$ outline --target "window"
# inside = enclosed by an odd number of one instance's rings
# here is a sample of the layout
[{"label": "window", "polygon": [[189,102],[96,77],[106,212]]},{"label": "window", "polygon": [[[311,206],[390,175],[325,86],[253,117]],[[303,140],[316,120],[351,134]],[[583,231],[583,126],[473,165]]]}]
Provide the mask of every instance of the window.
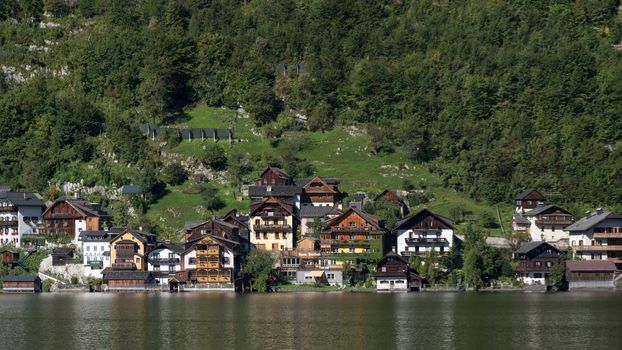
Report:
[{"label": "window", "polygon": [[551,261],[547,261],[545,264],[545,266],[550,268],[551,266],[552,268],[552,262]]},{"label": "window", "polygon": [[542,278],[542,273],[534,273],[534,278]]},{"label": "window", "polygon": [[90,250],[90,246],[87,246],[86,249],[87,252],[91,251]]},{"label": "window", "polygon": [[354,253],[355,252],[355,248],[350,247],[349,249],[349,253]]},{"label": "window", "polygon": [[382,266],[381,270],[382,272],[386,272],[386,266]]},{"label": "window", "polygon": [[196,258],[189,258],[189,264],[192,265],[196,265]]},{"label": "window", "polygon": [[160,271],[160,265],[154,265],[153,267],[154,271]]},{"label": "window", "polygon": [[534,263],[535,267],[541,267],[541,262],[539,261],[537,261]]},{"label": "window", "polygon": [[256,233],[255,236],[255,237],[258,241],[260,238],[260,233]]},{"label": "window", "polygon": [[583,246],[583,240],[579,240],[579,246]]},{"label": "window", "polygon": [[274,235],[275,239],[279,239],[279,233],[274,233]]},{"label": "window", "polygon": [[327,273],[327,278],[329,279],[333,279],[335,278],[335,274],[333,273],[329,273],[328,275]]}]

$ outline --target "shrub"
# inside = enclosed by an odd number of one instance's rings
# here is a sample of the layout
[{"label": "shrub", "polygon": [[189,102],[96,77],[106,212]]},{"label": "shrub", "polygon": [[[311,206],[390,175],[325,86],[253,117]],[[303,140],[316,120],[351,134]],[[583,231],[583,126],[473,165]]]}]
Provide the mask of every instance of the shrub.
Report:
[{"label": "shrub", "polygon": [[217,170],[224,170],[227,165],[227,159],[224,148],[218,144],[208,144],[201,158],[202,163],[212,169]]},{"label": "shrub", "polygon": [[169,185],[177,185],[182,183],[188,178],[188,174],[182,165],[178,163],[173,163],[164,167],[161,172],[160,176],[162,181]]}]

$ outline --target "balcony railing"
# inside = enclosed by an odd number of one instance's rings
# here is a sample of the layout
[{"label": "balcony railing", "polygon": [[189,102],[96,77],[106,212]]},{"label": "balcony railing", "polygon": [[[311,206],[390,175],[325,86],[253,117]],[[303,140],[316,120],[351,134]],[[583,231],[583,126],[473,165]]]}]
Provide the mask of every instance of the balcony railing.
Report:
[{"label": "balcony railing", "polygon": [[11,205],[12,206],[0,206],[0,212],[13,212],[17,211],[17,209],[16,207]]},{"label": "balcony railing", "polygon": [[[403,251],[399,253],[401,254],[400,255],[407,257],[413,256],[424,257],[429,256],[427,255],[431,252],[427,251],[421,251],[417,252],[409,251]],[[448,254],[448,252],[446,251],[441,252],[437,251],[433,252],[438,256],[443,256]]]},{"label": "balcony railing", "polygon": [[132,257],[135,255],[135,251],[133,250],[117,249],[116,252],[116,256],[119,257]]},{"label": "balcony railing", "polygon": [[253,229],[256,232],[291,232],[292,228],[288,225],[257,225],[259,226],[254,226]]},{"label": "balcony railing", "polygon": [[347,226],[343,227],[339,226],[334,226],[329,229],[333,232],[374,232],[375,230],[370,227],[352,226]]},{"label": "balcony railing", "polygon": [[18,225],[18,221],[16,220],[8,220],[6,221],[0,221],[0,226],[16,226]]},{"label": "balcony railing", "polygon": [[572,224],[572,219],[567,219],[559,218],[557,219],[536,219],[536,225],[568,225]]},{"label": "balcony railing", "polygon": [[136,270],[137,266],[133,263],[113,263],[112,265],[112,269],[121,270]]},{"label": "balcony railing", "polygon": [[622,232],[594,232],[593,235],[594,238],[622,238]]},{"label": "balcony railing", "polygon": [[622,245],[596,245],[592,246],[572,246],[573,250],[578,251],[622,251]]},{"label": "balcony railing", "polygon": [[178,258],[151,258],[147,261],[152,264],[165,265],[171,265],[178,264],[180,263],[180,259]]},{"label": "balcony railing", "polygon": [[372,240],[341,240],[327,239],[323,239],[319,242],[324,246],[329,245],[350,246],[369,246],[371,241]]},{"label": "balcony railing", "polygon": [[411,238],[407,238],[405,239],[406,243],[446,243],[446,239],[441,237],[432,237],[428,238],[418,237],[415,237]]}]

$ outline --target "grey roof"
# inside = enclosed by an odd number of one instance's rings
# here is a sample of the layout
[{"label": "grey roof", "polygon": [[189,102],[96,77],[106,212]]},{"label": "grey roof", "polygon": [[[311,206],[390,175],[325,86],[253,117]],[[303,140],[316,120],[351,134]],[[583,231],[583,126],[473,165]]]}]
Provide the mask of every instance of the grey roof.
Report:
[{"label": "grey roof", "polygon": [[79,234],[79,238],[80,238],[82,242],[108,242],[118,235],[122,231],[111,231],[114,229],[110,229],[109,231],[104,230],[90,231],[83,231]]},{"label": "grey roof", "polygon": [[[249,186],[248,193],[248,197],[266,197],[270,196],[281,197],[290,197],[301,194],[302,188],[298,186]],[[270,191],[267,189],[270,188]]]},{"label": "grey roof", "polygon": [[324,217],[330,214],[340,215],[342,213],[338,209],[328,206],[301,206],[299,213],[300,218],[309,218]]},{"label": "grey roof", "polygon": [[175,244],[168,242],[162,242],[157,245],[155,249],[148,254],[150,255],[155,252],[162,251],[160,250],[168,249],[175,253],[181,254],[184,250],[184,248],[176,244]]},{"label": "grey roof", "polygon": [[517,195],[515,199],[518,200],[524,199],[526,196],[535,191],[542,195],[544,197],[540,192],[532,188],[525,190],[519,194]]},{"label": "grey roof", "polygon": [[0,200],[5,199],[11,203],[16,206],[27,206],[46,207],[42,200],[40,196],[36,193],[30,192],[20,192],[4,191],[0,191]]},{"label": "grey roof", "polygon": [[602,212],[601,214],[595,213],[591,213],[589,217],[584,217],[569,226],[564,229],[567,231],[585,231],[590,229],[597,225],[606,219],[622,219],[622,215],[612,212]]},{"label": "grey roof", "polygon": [[124,185],[120,187],[120,192],[123,194],[133,194],[142,193],[142,190],[140,186],[134,185]]},{"label": "grey roof", "polygon": [[543,244],[545,244],[553,248],[554,249],[558,250],[556,247],[551,244],[544,241],[533,241],[524,244],[514,252],[520,254],[524,254],[528,253],[539,246]]},{"label": "grey roof", "polygon": [[546,205],[538,206],[535,208],[524,213],[523,216],[535,216],[554,208],[557,208],[563,211],[567,212],[568,211],[556,205]]},{"label": "grey roof", "polygon": [[31,276],[7,276],[3,278],[3,282],[33,282],[40,277],[36,276],[38,275],[35,275]]},{"label": "grey roof", "polygon": [[115,271],[107,269],[104,270],[106,271],[102,271],[104,281],[112,279],[119,280],[148,280],[153,274],[149,271]]},{"label": "grey roof", "polygon": [[595,260],[579,261],[575,261],[567,260],[566,263],[566,267],[568,271],[605,271],[612,272],[617,270],[615,263],[607,260]]},{"label": "grey roof", "polygon": [[516,213],[512,215],[514,220],[517,224],[530,224],[530,221],[525,218],[525,217],[518,213]]},{"label": "grey roof", "polygon": [[[337,178],[331,178],[319,177],[320,179],[328,185],[339,185],[341,181]],[[312,180],[316,177],[311,177],[313,178],[302,178],[295,181],[296,185],[302,187],[306,185]]]},{"label": "grey roof", "polygon": [[435,217],[442,222],[448,226],[453,229],[454,222],[450,219],[442,216],[438,214],[431,212],[428,208],[424,208],[401,220],[396,223],[395,227],[398,228],[412,219],[418,216],[423,213],[426,213]]},{"label": "grey roof", "polygon": [[229,223],[220,219],[211,219],[213,220],[197,221],[189,221],[185,222],[184,226],[184,230],[188,231],[207,223],[211,221],[213,221],[218,224],[227,227],[234,229],[238,229],[238,226]]}]

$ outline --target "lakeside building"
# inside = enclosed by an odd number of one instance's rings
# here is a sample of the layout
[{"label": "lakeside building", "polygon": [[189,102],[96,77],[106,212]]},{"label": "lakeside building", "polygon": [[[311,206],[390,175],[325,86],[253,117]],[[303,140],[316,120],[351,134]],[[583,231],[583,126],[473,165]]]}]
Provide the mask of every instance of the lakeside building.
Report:
[{"label": "lakeside building", "polygon": [[2,279],[3,285],[2,293],[38,293],[42,291],[42,283],[40,277],[36,276],[7,276]]},{"label": "lakeside building", "polygon": [[396,223],[395,231],[397,236],[397,251],[401,255],[405,257],[415,256],[424,257],[433,251],[440,256],[446,255],[454,244],[455,237],[454,235],[453,222],[449,219],[434,213],[427,209],[423,209]]},{"label": "lakeside building", "polygon": [[298,216],[300,220],[300,231],[301,237],[305,237],[309,235],[319,235],[319,232],[314,232],[314,228],[321,227],[322,222],[336,217],[342,214],[343,212],[333,207],[327,206],[303,206],[300,210]]},{"label": "lakeside building", "polygon": [[81,245],[81,249],[83,258],[84,270],[84,275],[88,277],[101,278],[103,277],[102,272],[105,268],[111,268],[110,251],[110,242],[127,228],[112,228],[109,230],[83,231],[78,235],[78,240]]},{"label": "lakeside building", "polygon": [[539,206],[522,214],[522,217],[529,222],[526,231],[532,241],[563,242],[567,244],[568,240],[568,234],[565,230],[573,221],[573,217],[570,212],[556,205]]},{"label": "lakeside building", "polygon": [[120,271],[116,271],[108,269],[105,269],[103,273],[103,282],[106,286],[106,291],[141,291],[152,290],[158,286],[155,278],[151,271],[130,270]]},{"label": "lakeside building", "polygon": [[249,253],[251,248],[249,224],[249,216],[239,215],[239,214],[237,209],[232,209],[221,218],[221,220],[227,223],[238,227],[239,236],[240,252],[243,256]]},{"label": "lakeside building", "polygon": [[239,243],[214,235],[206,235],[194,239],[185,243],[185,250],[183,253],[182,271],[176,274],[175,278],[177,282],[189,285],[207,285],[213,288],[220,288],[233,290],[239,276],[238,275],[241,269],[241,264],[239,250]]},{"label": "lakeside building", "polygon": [[190,221],[185,223],[184,228],[185,233],[184,236],[186,241],[189,241],[207,234],[217,236],[231,240],[238,241],[240,240],[240,235],[238,226],[220,219],[212,218],[211,220],[203,221]]},{"label": "lakeside building", "polygon": [[49,207],[43,212],[42,216],[45,222],[42,231],[46,236],[63,237],[70,238],[75,245],[79,247],[78,240],[80,232],[87,230],[92,231],[100,230],[110,227],[111,219],[109,214],[99,209],[99,204],[89,202],[80,198],[79,193],[72,197],[62,197],[58,199]]},{"label": "lakeside building", "polygon": [[279,254],[278,260],[276,264],[277,269],[282,278],[291,282],[297,282],[297,272],[303,270],[316,270],[320,268],[319,260],[321,255],[320,248],[320,243],[318,239],[308,237],[304,237],[296,243],[296,249],[281,251]]},{"label": "lakeside building", "polygon": [[388,246],[387,242],[389,234],[384,227],[384,221],[378,217],[364,212],[355,208],[349,208],[342,214],[325,222],[320,234],[320,245],[322,256],[320,260],[320,264],[321,268],[340,269],[347,263],[352,265],[364,262],[375,262],[383,256]]},{"label": "lakeside building", "polygon": [[313,270],[300,270],[296,271],[296,284],[316,284],[320,285],[343,286],[343,270],[321,270],[315,269]]},{"label": "lakeside building", "polygon": [[541,241],[532,241],[523,245],[514,252],[514,259],[517,263],[515,271],[521,281],[527,285],[549,285],[549,275],[554,268],[559,264],[559,257],[564,253],[551,244]]},{"label": "lakeside building", "polygon": [[251,243],[258,249],[271,251],[293,250],[295,233],[295,227],[294,208],[292,204],[284,202],[278,198],[268,197],[259,202],[253,203],[250,206],[249,220],[250,238]]},{"label": "lakeside building", "polygon": [[22,235],[35,235],[39,233],[37,228],[40,218],[45,206],[41,198],[37,193],[27,192],[15,192],[7,190],[0,190],[0,245],[19,247],[22,245]]},{"label": "lakeside building", "polygon": [[147,270],[147,264],[146,260],[147,254],[156,246],[156,238],[154,234],[138,230],[129,229],[125,229],[110,241],[110,252],[111,270],[117,271],[122,270]]},{"label": "lakeside building", "polygon": [[612,261],[617,264],[622,264],[622,215],[609,211],[604,211],[599,208],[593,212],[589,212],[582,218],[566,228],[566,231],[569,236],[569,242],[575,257],[585,260],[607,260]]},{"label": "lakeside building", "polygon": [[599,260],[597,261],[566,261],[566,278],[569,290],[585,288],[614,288],[618,271],[615,264],[610,261]]},{"label": "lakeside building", "polygon": [[163,242],[156,245],[153,250],[147,254],[147,270],[151,272],[159,285],[168,287],[170,279],[175,277],[176,274],[182,270],[182,258],[184,250],[183,247],[167,242]]},{"label": "lakeside building", "polygon": [[376,267],[376,270],[373,274],[376,284],[376,289],[379,291],[402,291],[406,292],[412,290],[418,290],[421,288],[422,278],[413,271],[405,258],[395,252],[391,251],[379,260]]}]

